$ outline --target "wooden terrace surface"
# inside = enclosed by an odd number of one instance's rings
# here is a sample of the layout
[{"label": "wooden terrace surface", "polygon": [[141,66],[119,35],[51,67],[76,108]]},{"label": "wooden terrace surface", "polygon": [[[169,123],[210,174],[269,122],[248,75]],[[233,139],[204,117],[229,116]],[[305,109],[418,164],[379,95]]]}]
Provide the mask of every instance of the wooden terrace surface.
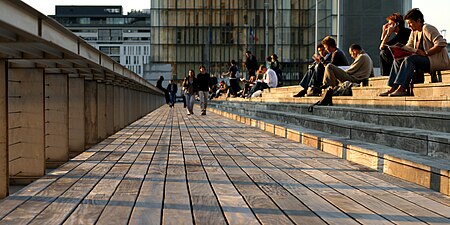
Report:
[{"label": "wooden terrace surface", "polygon": [[199,107],[195,108],[195,115],[187,116],[184,108],[179,104],[173,109],[163,106],[86,151],[54,171],[0,202],[0,224],[247,224],[426,224],[450,224],[450,198],[422,187],[384,175],[295,142],[281,138],[252,127],[209,113],[205,116],[199,115]]}]

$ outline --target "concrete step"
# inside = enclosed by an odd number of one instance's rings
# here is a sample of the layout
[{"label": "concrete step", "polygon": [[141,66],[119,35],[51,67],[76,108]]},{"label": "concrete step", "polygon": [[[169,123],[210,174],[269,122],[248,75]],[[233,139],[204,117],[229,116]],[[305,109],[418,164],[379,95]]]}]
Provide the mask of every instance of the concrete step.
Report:
[{"label": "concrete step", "polygon": [[[388,78],[390,77],[386,76],[379,76],[377,77],[369,78],[369,85],[367,86],[376,87],[385,87],[387,86]],[[442,83],[450,83],[450,70],[440,72],[442,73]],[[426,73],[425,74],[425,84],[430,83],[431,83],[431,78],[430,74]]]},{"label": "concrete step", "polygon": [[377,144],[369,143],[362,141],[357,141],[346,138],[307,128],[260,117],[243,115],[235,111],[231,112],[214,108],[207,109],[221,115],[247,124],[285,138],[305,144],[344,159],[366,166],[370,168],[423,186],[450,196],[450,165],[448,159],[438,159],[433,157],[423,156],[419,154]]},{"label": "concrete step", "polygon": [[[429,84],[415,84],[413,89],[414,97],[435,97],[450,96],[450,83],[431,83]],[[353,96],[377,96],[381,93],[390,89],[390,88],[386,86],[380,87],[374,87],[368,86],[370,87],[354,87],[352,88]]]},{"label": "concrete step", "polygon": [[351,120],[337,119],[309,114],[305,114],[294,112],[287,112],[275,110],[253,108],[247,107],[245,103],[239,104],[236,101],[235,104],[216,104],[213,106],[223,111],[236,112],[244,115],[261,117],[304,127],[352,139],[374,143],[418,153],[422,155],[445,158],[450,159],[450,134],[448,133],[412,128],[381,125],[365,122]]},{"label": "concrete step", "polygon": [[374,109],[360,108],[341,106],[323,106],[314,108],[313,112],[308,112],[308,104],[279,103],[267,102],[264,104],[259,104],[255,102],[242,101],[240,102],[233,102],[229,101],[220,103],[222,106],[227,105],[233,107],[242,107],[251,110],[257,109],[260,110],[272,110],[286,112],[294,112],[298,114],[312,115],[330,118],[336,120],[348,120],[369,123],[377,125],[421,129],[440,132],[450,133],[450,112],[415,111],[407,111],[387,109],[382,109],[378,108]]},{"label": "concrete step", "polygon": [[[446,112],[450,112],[450,97],[446,96],[432,97],[417,97],[413,96],[401,97],[389,97],[367,96],[333,96],[333,104],[339,106],[352,106],[360,108],[373,108],[388,109],[413,111],[427,111]],[[262,94],[264,96],[250,99],[236,98],[228,98],[227,101],[239,101],[262,102],[294,103],[303,104],[312,104],[320,100],[320,97],[307,97],[295,98],[288,94]]]}]

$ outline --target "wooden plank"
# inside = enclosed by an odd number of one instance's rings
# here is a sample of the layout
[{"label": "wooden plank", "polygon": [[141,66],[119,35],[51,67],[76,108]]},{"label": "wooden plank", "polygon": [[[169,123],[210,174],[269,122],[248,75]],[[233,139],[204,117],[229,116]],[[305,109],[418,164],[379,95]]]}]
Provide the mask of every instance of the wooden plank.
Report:
[{"label": "wooden plank", "polygon": [[[365,173],[359,173],[351,171],[345,171],[349,175],[344,178],[349,180],[352,184],[352,185],[364,187],[370,186],[373,188],[364,188],[363,191],[389,204],[398,209],[403,211],[409,215],[427,223],[450,223],[449,218],[444,215],[448,212],[446,210],[447,206],[419,195],[411,191],[406,190],[396,185]],[[332,175],[337,177],[344,176],[341,174],[333,174]],[[427,190],[422,187],[418,187],[416,188]],[[421,205],[423,201],[425,205]]]},{"label": "wooden plank", "polygon": [[[147,162],[151,162],[142,184],[142,186],[138,196],[129,221],[130,224],[161,224],[162,211],[163,205],[163,198],[165,175],[167,165],[168,151],[168,146],[155,146],[157,144],[149,143],[148,140],[141,153],[142,156],[141,161],[151,157]],[[147,123],[147,127],[152,127],[152,132],[150,137],[146,136],[143,138],[149,139],[147,138],[153,139],[161,137],[161,132],[154,132],[158,126],[165,126],[166,115],[157,114],[157,117],[162,117],[161,120],[154,120]],[[152,125],[159,125],[157,126],[150,126]]]},{"label": "wooden plank", "polygon": [[[259,187],[249,178],[247,174],[243,172],[241,168],[246,168],[243,170],[256,176],[263,174],[259,169],[250,162],[249,164],[244,157],[239,156],[238,152],[231,148],[226,152],[219,148],[212,148],[213,153],[216,157],[223,168],[228,175],[233,184],[249,205],[261,223],[268,224],[272,224],[276,223],[283,224],[292,224],[292,221],[279,209],[277,205],[273,203],[272,199],[259,189]],[[227,156],[221,156],[227,154],[228,151],[232,155],[235,162]]]},{"label": "wooden plank", "polygon": [[144,146],[142,145],[136,145],[143,132],[136,129],[136,133],[130,136],[130,141],[134,139],[134,142],[130,143],[131,146],[128,152],[121,158],[121,163],[128,163],[132,164],[129,171],[122,180],[103,211],[98,221],[98,224],[122,224],[128,222],[134,205],[146,173],[148,169],[148,164],[143,164],[135,163],[141,152]]},{"label": "wooden plank", "polygon": [[50,204],[59,196],[62,194],[81,178],[85,174],[93,168],[97,163],[91,162],[85,162],[78,166],[76,170],[72,170],[64,176],[58,179],[45,189],[31,198],[29,200],[22,204],[9,214],[0,221],[3,223],[9,223],[24,224],[28,223]]},{"label": "wooden plank", "polygon": [[[438,210],[442,209],[441,204],[438,204],[433,207],[423,207],[418,205],[407,196],[409,195],[397,195],[394,193],[389,192],[389,190],[399,190],[404,189],[396,185],[404,181],[391,177],[390,182],[383,181],[382,179],[375,181],[381,177],[385,177],[387,176],[376,172],[367,173],[361,170],[360,166],[356,165],[350,165],[349,162],[331,157],[327,160],[332,162],[328,163],[328,164],[321,162],[321,166],[326,168],[332,164],[334,169],[329,170],[328,174],[356,187],[366,187],[359,190],[370,195],[408,214],[409,218],[398,212],[392,216],[388,215],[396,210],[387,209],[385,206],[376,205],[372,207],[377,211],[381,209],[385,210],[383,216],[397,223],[410,221],[417,223],[416,218],[428,223],[449,223],[448,219],[443,217],[437,213],[432,211],[436,206]],[[388,183],[390,187],[386,190],[380,188],[380,183]],[[359,201],[363,204],[376,204],[378,201]],[[324,158],[329,156],[320,152],[310,152],[310,153],[323,156]],[[425,188],[415,185],[415,188],[426,190]],[[370,180],[373,179],[373,184],[366,181]],[[403,190],[406,192],[413,192],[411,191]],[[401,221],[395,221],[395,219],[399,219]],[[442,212],[445,212],[445,206]],[[339,170],[343,170],[343,172],[339,172]],[[377,178],[373,176],[377,174]],[[293,153],[288,155],[293,155]]]},{"label": "wooden plank", "polygon": [[[193,224],[193,216],[191,213],[191,206],[184,164],[184,155],[182,151],[182,147],[180,141],[176,142],[175,138],[172,143],[172,138],[181,135],[177,132],[172,130],[170,133],[163,133],[160,140],[164,141],[164,137],[170,138],[168,166],[166,173],[166,180],[164,200],[164,205],[162,218],[164,224]],[[169,120],[169,130],[174,125],[170,120],[174,117],[173,113],[170,113]]]},{"label": "wooden plank", "polygon": [[[267,166],[261,167],[270,177],[282,185],[287,190],[298,199],[306,205],[315,213],[328,223],[337,224],[357,224],[357,222],[320,196],[313,192],[308,188],[304,186],[303,182],[301,183],[290,176],[292,174],[290,170],[286,172],[279,169],[275,166],[270,164]],[[210,125],[214,130],[226,132],[235,133],[238,129],[235,130],[231,129],[219,129],[214,126],[218,125]],[[221,132],[217,132],[215,138],[217,142],[222,143],[221,138],[225,136]],[[271,145],[266,144],[271,140],[257,142],[258,146],[266,147]],[[255,134],[260,132],[254,132],[250,138],[254,138]],[[272,163],[274,159],[267,159]],[[222,128],[225,124],[221,124]]]},{"label": "wooden plank", "polygon": [[107,203],[109,199],[116,189],[120,182],[123,177],[131,166],[128,164],[118,164],[113,167],[107,174],[94,188],[83,200],[71,214],[67,219],[64,224],[94,224],[98,219],[100,215]]},{"label": "wooden plank", "polygon": [[24,203],[35,195],[39,193],[58,179],[58,176],[53,174],[57,174],[61,176],[70,171],[78,166],[82,162],[71,161],[58,168],[58,170],[50,173],[46,176],[28,185],[17,192],[11,195],[7,198],[2,200],[0,203],[0,220],[20,205]]},{"label": "wooden plank", "polygon": [[[366,208],[375,213],[394,223],[411,224],[417,224],[422,222],[410,216],[386,203],[379,200],[352,186],[350,186],[343,182],[321,171],[314,169],[315,168],[323,168],[323,170],[328,171],[327,168],[336,172],[337,173],[344,173],[335,167],[330,167],[323,163],[324,159],[321,163],[317,160],[305,158],[301,161],[290,158],[282,160],[297,168],[305,168],[305,173],[325,184],[334,190],[357,202]],[[378,191],[376,195],[377,196],[384,194],[384,191]],[[372,218],[377,223],[377,218]]]},{"label": "wooden plank", "polygon": [[[129,144],[125,144],[129,136],[132,137],[134,133],[131,129],[125,129],[114,135],[116,139],[110,142],[110,146],[105,146],[105,148],[112,152],[104,161],[115,165],[106,175],[83,200],[65,222],[65,224],[91,224],[96,222],[113,194],[121,182],[121,181],[130,168],[132,164],[121,161],[123,154],[131,154],[136,156],[135,152],[127,152],[131,147],[132,142]],[[117,135],[120,133],[120,136]]]},{"label": "wooden plank", "polygon": [[83,199],[111,168],[113,165],[105,162],[101,162],[95,166],[95,167],[79,180],[63,194],[56,199],[35,218],[29,223],[38,225],[43,224],[60,224],[66,220],[66,219],[74,210]]},{"label": "wooden plank", "polygon": [[167,153],[158,152],[158,148],[156,148],[155,155],[147,172],[147,174],[144,180],[130,219],[130,224],[161,224],[161,217],[163,205],[164,179],[165,181],[165,168],[167,164]]},{"label": "wooden plank", "polygon": [[[222,208],[224,214],[229,224],[240,224],[244,223],[249,224],[259,224],[259,222],[243,198],[236,189],[235,189],[218,162],[207,148],[198,148],[197,150],[206,172],[208,176],[214,191]],[[198,137],[198,133],[193,129],[188,129],[192,137]],[[193,126],[189,123],[192,121],[186,121],[187,126]]]},{"label": "wooden plank", "polygon": [[196,224],[226,224],[226,221],[223,215],[216,197],[214,193],[204,170],[201,163],[200,159],[196,153],[195,149],[191,148],[184,148],[185,154],[185,159],[188,181],[194,216],[194,220]]}]

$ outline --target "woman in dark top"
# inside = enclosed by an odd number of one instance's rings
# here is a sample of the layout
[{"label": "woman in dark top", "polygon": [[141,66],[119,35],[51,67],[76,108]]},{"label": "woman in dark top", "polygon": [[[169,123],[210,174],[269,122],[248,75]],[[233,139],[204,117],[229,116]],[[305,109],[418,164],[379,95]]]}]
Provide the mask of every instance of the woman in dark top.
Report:
[{"label": "woman in dark top", "polygon": [[195,114],[193,112],[193,108],[195,99],[195,95],[198,91],[198,85],[197,80],[195,76],[195,74],[193,70],[189,70],[188,75],[189,76],[185,78],[183,82],[183,88],[186,100],[187,108],[187,115]]},{"label": "woman in dark top", "polygon": [[[386,18],[388,22],[383,25],[383,30],[381,38],[380,51],[380,63],[382,76],[389,76],[392,66],[394,60],[391,52],[387,46],[391,46],[400,43],[404,45],[408,42],[411,30],[406,28],[405,27],[405,23],[402,15],[398,13],[394,13]],[[391,38],[392,34],[395,34],[395,37]]]}]

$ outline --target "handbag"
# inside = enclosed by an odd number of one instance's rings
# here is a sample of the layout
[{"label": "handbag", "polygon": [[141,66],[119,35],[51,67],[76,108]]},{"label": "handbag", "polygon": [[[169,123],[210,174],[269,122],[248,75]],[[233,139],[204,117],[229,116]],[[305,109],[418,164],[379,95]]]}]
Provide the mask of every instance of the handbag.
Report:
[{"label": "handbag", "polygon": [[320,105],[331,106],[333,105],[332,101],[333,91],[335,91],[331,88],[328,88],[322,95],[320,100],[317,102],[313,104],[308,107],[308,112],[313,112],[313,109],[315,105]]}]

